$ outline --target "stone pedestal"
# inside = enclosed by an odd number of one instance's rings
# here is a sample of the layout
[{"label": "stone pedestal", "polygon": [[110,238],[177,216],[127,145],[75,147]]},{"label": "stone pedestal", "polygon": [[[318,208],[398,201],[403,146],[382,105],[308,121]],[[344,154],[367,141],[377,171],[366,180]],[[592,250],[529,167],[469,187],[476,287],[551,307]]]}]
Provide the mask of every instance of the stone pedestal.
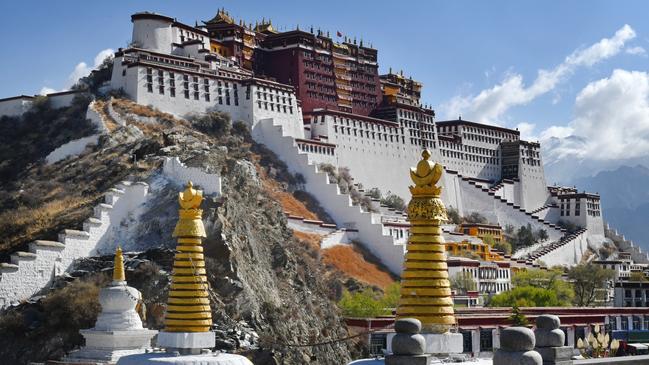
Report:
[{"label": "stone pedestal", "polygon": [[212,332],[159,332],[157,340],[157,345],[158,347],[167,349],[167,351],[177,351],[182,354],[199,354],[204,349],[212,349],[215,345],[215,334]]},{"label": "stone pedestal", "polygon": [[107,331],[90,330],[80,330],[87,344],[79,350],[69,354],[65,361],[71,363],[104,362],[109,363],[113,363],[123,356],[142,353],[150,347],[152,337],[156,335],[158,331],[143,329],[139,330]]},{"label": "stone pedestal", "polygon": [[571,359],[573,354],[573,348],[568,346],[564,346],[565,340],[565,334],[560,328],[560,317],[553,315],[542,315],[537,317],[536,324],[537,328],[534,332],[536,339],[536,350],[542,357],[544,365],[570,365],[573,363]]},{"label": "stone pedestal", "polygon": [[568,346],[563,346],[559,347],[548,347],[542,348],[538,347],[534,349],[540,354],[543,359],[543,365],[569,365],[573,364],[572,358],[573,354],[573,348]]},{"label": "stone pedestal", "polygon": [[[459,354],[463,352],[463,338],[461,334],[457,333],[433,334],[422,333],[421,335],[425,341],[424,353],[428,354],[437,355]],[[387,339],[388,344],[391,344],[396,334],[389,334]],[[388,346],[388,352],[393,352],[394,350],[392,346]]]},{"label": "stone pedestal", "polygon": [[222,353],[215,354],[211,353],[192,355],[182,355],[166,353],[149,353],[122,357],[116,365],[206,365],[253,365],[253,363],[244,356]]},{"label": "stone pedestal", "polygon": [[443,334],[422,334],[426,341],[426,348],[425,352],[428,354],[439,355],[458,354],[463,352],[463,336],[459,333],[445,333]]},{"label": "stone pedestal", "polygon": [[542,365],[543,360],[540,354],[533,350],[535,346],[535,337],[533,332],[529,329],[525,327],[510,327],[502,330],[500,336],[500,348],[494,352],[493,365]]}]

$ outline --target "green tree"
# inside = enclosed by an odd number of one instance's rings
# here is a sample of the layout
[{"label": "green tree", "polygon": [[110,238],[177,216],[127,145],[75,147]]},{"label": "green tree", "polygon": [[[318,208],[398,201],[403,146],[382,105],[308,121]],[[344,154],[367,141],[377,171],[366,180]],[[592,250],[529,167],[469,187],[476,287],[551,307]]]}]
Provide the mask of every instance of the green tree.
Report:
[{"label": "green tree", "polygon": [[477,285],[471,273],[467,272],[457,272],[450,280],[450,285],[453,290],[460,294],[465,294],[469,291],[476,291]]},{"label": "green tree", "polygon": [[574,304],[581,307],[594,305],[599,300],[603,299],[609,280],[613,280],[614,274],[613,270],[605,269],[599,265],[590,263],[573,266],[568,272],[568,277],[572,283],[575,295]]},{"label": "green tree", "polygon": [[550,237],[545,229],[539,229],[536,233],[535,238],[535,242],[538,241],[544,241],[548,239]]},{"label": "green tree", "polygon": [[492,247],[501,251],[508,255],[512,253],[512,247],[510,243],[504,240],[499,241],[501,242],[495,242],[493,246]]},{"label": "green tree", "polygon": [[515,243],[516,249],[532,245],[535,241],[535,237],[532,228],[530,224],[526,226],[522,226],[517,230],[516,235],[516,239]]},{"label": "green tree", "polygon": [[523,307],[541,307],[562,306],[566,306],[566,304],[561,302],[557,297],[557,295],[553,290],[530,286],[525,286],[521,287],[516,287],[509,291],[503,292],[492,297],[489,303],[489,306],[494,307],[512,307],[516,306]]},{"label": "green tree", "polygon": [[526,316],[521,312],[517,304],[512,307],[512,315],[508,318],[511,322],[512,326],[527,326],[529,322]]},{"label": "green tree", "polygon": [[486,244],[487,244],[493,248],[502,251],[506,254],[511,254],[512,249],[511,244],[504,240],[502,240],[499,242],[494,239],[492,235],[486,234],[482,239],[482,241]]},{"label": "green tree", "polygon": [[513,275],[512,280],[512,285],[515,287],[534,287],[549,290],[555,293],[559,304],[559,306],[568,306],[571,304],[575,294],[571,285],[562,278],[563,270],[559,268],[546,269],[548,270],[534,269],[520,271]]},{"label": "green tree", "polygon": [[400,291],[401,287],[399,282],[394,283],[385,288],[384,293],[382,300],[383,307],[387,310],[397,307],[400,296]]},{"label": "green tree", "polygon": [[378,316],[385,313],[385,308],[380,297],[372,289],[367,288],[360,292],[350,293],[349,291],[345,291],[341,299],[338,303],[338,306],[342,309],[344,316],[368,318]]}]

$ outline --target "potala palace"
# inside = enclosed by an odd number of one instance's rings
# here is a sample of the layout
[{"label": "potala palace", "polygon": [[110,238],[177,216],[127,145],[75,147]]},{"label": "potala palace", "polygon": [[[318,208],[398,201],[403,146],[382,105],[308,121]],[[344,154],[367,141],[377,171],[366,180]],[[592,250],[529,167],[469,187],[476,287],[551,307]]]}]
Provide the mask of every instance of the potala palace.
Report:
[{"label": "potala palace", "polygon": [[[213,111],[227,112],[234,121],[246,121],[255,140],[273,150],[292,172],[304,178],[304,189],[314,196],[335,222],[315,222],[292,216],[287,217],[292,228],[325,234],[324,245],[358,240],[392,272],[400,274],[410,225],[404,214],[374,202],[371,212],[354,205],[321,168],[322,164],[348,168],[361,192],[377,187],[383,193],[392,192],[406,200],[409,196],[407,170],[427,148],[435,161],[446,167],[440,183],[443,188],[442,200],[464,217],[476,212],[486,217],[489,226],[527,226],[547,232],[547,238],[510,256],[495,254],[507,262],[484,263],[468,259],[449,261],[450,269],[472,272],[485,291],[498,292],[509,289],[509,269],[542,261],[548,265],[573,265],[580,262],[587,251],[595,252],[614,234],[635,263],[648,264],[647,255],[607,226],[602,217],[599,195],[571,187],[547,186],[539,142],[522,140],[517,130],[463,120],[436,121],[434,109],[420,103],[422,84],[398,71],[379,75],[378,51],[361,40],[333,37],[328,32],[312,29],[277,32],[269,19],[250,25],[232,18],[221,9],[214,18],[193,26],[181,23],[172,17],[146,12],[132,15],[133,28],[131,45],[115,53],[111,80],[106,89],[121,90],[130,100],[180,117]],[[11,264],[4,264],[0,284],[2,305],[32,294],[45,285],[49,277],[30,283],[33,287],[17,290],[11,279],[21,275],[15,271],[28,260],[44,265],[46,272],[52,260],[42,263],[40,258],[59,255],[78,240],[95,240],[94,247],[85,247],[57,261],[57,272],[65,271],[72,258],[115,250],[115,246],[98,248],[105,241],[104,232],[110,232],[110,216],[115,223],[147,194],[146,184],[125,184],[114,189],[93,217],[84,226],[87,230],[63,232],[60,242],[37,242],[31,245],[32,252],[13,256]],[[18,116],[28,109],[31,97],[22,96],[0,100],[0,115]],[[447,241],[479,243],[475,235],[465,234],[448,224],[444,233]],[[202,174],[171,160],[164,171],[175,171],[177,180]],[[568,232],[559,226],[560,220],[580,227],[576,232]],[[67,93],[50,96],[63,104],[70,101]],[[101,118],[89,108],[89,118]],[[218,177],[206,175],[205,180],[218,181]],[[122,196],[134,195],[127,203]],[[472,269],[478,265],[485,274]]]}]

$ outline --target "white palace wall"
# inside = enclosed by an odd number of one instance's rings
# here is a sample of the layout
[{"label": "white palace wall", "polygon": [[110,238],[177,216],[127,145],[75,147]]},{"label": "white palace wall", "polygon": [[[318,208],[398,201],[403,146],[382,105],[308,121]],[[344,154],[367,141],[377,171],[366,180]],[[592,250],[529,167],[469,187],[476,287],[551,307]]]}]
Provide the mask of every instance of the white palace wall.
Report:
[{"label": "white palace wall", "polygon": [[[86,220],[81,231],[67,229],[60,232],[57,241],[35,241],[29,244],[29,252],[16,252],[11,255],[11,263],[0,263],[0,308],[15,304],[32,296],[48,286],[53,278],[71,269],[73,262],[77,259],[92,256],[113,254],[119,243],[126,247],[130,244],[129,239],[137,229],[139,218],[144,212],[149,189],[148,183],[140,182],[123,182],[105,193],[104,202],[94,207],[94,215]],[[221,180],[219,175],[206,173],[197,168],[187,167],[176,158],[168,158],[161,172],[172,181],[184,184],[189,180],[195,181],[209,194],[221,195]]]},{"label": "white palace wall", "polygon": [[[113,89],[123,89],[132,101],[142,105],[148,105],[160,110],[183,118],[193,114],[198,114],[212,111],[227,112],[233,121],[245,121],[251,128],[260,120],[272,118],[281,123],[287,133],[297,138],[304,138],[304,132],[302,120],[302,113],[294,93],[285,91],[269,86],[252,83],[248,85],[242,80],[211,77],[204,75],[184,74],[182,69],[172,71],[151,66],[152,72],[152,92],[147,87],[147,66],[125,67],[121,65],[121,57],[117,57],[110,84]],[[189,83],[189,99],[185,95],[183,75],[188,75]],[[174,73],[175,97],[170,95],[170,73]],[[198,99],[194,95],[194,77],[196,77],[198,88]],[[162,84],[158,80],[158,71],[163,71]],[[160,85],[164,87],[163,94],[159,90]],[[209,92],[204,91],[206,85]],[[205,97],[209,93],[209,100]],[[229,104],[227,97],[229,93]]]},{"label": "white palace wall", "polygon": [[21,96],[17,97],[7,98],[0,101],[0,117],[4,116],[11,117],[20,117],[27,111],[31,108],[32,102],[33,97],[27,96]]},{"label": "white palace wall", "polygon": [[349,195],[340,193],[338,185],[329,183],[328,175],[324,172],[319,172],[314,164],[309,164],[308,158],[305,153],[300,153],[292,137],[283,135],[282,127],[274,124],[270,118],[259,122],[255,127],[254,136],[257,141],[264,144],[275,153],[286,163],[292,173],[301,173],[305,179],[305,190],[315,195],[322,206],[333,219],[338,226],[357,230],[358,240],[392,272],[396,274],[401,273],[405,249],[404,245],[396,244],[391,236],[384,234],[380,215],[362,211],[360,207],[352,205]]},{"label": "white palace wall", "polygon": [[182,186],[187,184],[188,181],[192,181],[193,185],[202,190],[207,195],[215,194],[217,196],[221,196],[221,178],[219,174],[212,174],[204,172],[202,169],[193,167],[188,167],[180,161],[178,157],[166,157],[163,166],[163,170],[164,174],[177,184]]},{"label": "white palace wall", "polygon": [[34,241],[29,246],[30,252],[16,252],[11,257],[11,264],[4,263],[0,265],[0,308],[29,298],[48,285],[54,277],[61,274],[70,268],[74,260],[92,255],[109,254],[113,252],[116,244],[113,239],[124,227],[127,222],[136,220],[139,213],[138,208],[145,200],[148,190],[148,184],[141,182],[136,183],[124,182],[105,193],[105,202],[95,207],[94,216],[86,220],[82,231],[64,230],[59,234],[58,241]]}]

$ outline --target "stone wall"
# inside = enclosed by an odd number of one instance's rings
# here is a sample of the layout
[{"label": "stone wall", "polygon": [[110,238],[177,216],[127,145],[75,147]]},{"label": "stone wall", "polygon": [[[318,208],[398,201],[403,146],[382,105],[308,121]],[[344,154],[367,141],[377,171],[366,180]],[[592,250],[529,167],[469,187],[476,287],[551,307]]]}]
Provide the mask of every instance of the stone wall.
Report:
[{"label": "stone wall", "polygon": [[31,108],[32,102],[33,97],[22,95],[24,96],[19,96],[7,98],[0,100],[0,117],[6,116],[11,117],[20,117],[27,111]]},{"label": "stone wall", "polygon": [[0,307],[5,307],[27,299],[47,286],[54,277],[61,274],[70,268],[74,260],[93,255],[113,253],[117,243],[114,239],[121,232],[137,221],[137,217],[141,212],[138,208],[145,202],[148,191],[148,184],[141,182],[124,182],[105,193],[105,201],[94,208],[94,216],[86,220],[81,231],[66,229],[59,233],[58,241],[37,241],[30,243],[28,252],[16,252],[11,257],[11,263],[0,263]]},{"label": "stone wall", "polygon": [[216,194],[214,195],[221,196],[221,177],[217,174],[211,174],[203,171],[202,169],[193,167],[188,167],[180,161],[178,157],[167,157],[164,162],[163,167],[163,173],[170,179],[179,185],[185,185],[189,181],[190,181],[207,195]]},{"label": "stone wall", "polygon": [[649,263],[649,255],[645,252],[638,246],[635,245],[633,241],[627,240],[624,235],[619,234],[617,230],[612,228],[606,222],[605,229],[605,237],[613,240],[616,244],[619,250],[630,253],[632,258],[635,263],[639,263],[644,264]]},{"label": "stone wall", "polygon": [[71,141],[60,146],[48,154],[45,159],[47,164],[55,163],[68,157],[74,155],[79,155],[90,145],[96,145],[101,134],[108,131],[106,124],[101,114],[97,110],[97,104],[93,100],[88,106],[86,114],[86,119],[90,120],[92,124],[96,127],[97,133]]}]

